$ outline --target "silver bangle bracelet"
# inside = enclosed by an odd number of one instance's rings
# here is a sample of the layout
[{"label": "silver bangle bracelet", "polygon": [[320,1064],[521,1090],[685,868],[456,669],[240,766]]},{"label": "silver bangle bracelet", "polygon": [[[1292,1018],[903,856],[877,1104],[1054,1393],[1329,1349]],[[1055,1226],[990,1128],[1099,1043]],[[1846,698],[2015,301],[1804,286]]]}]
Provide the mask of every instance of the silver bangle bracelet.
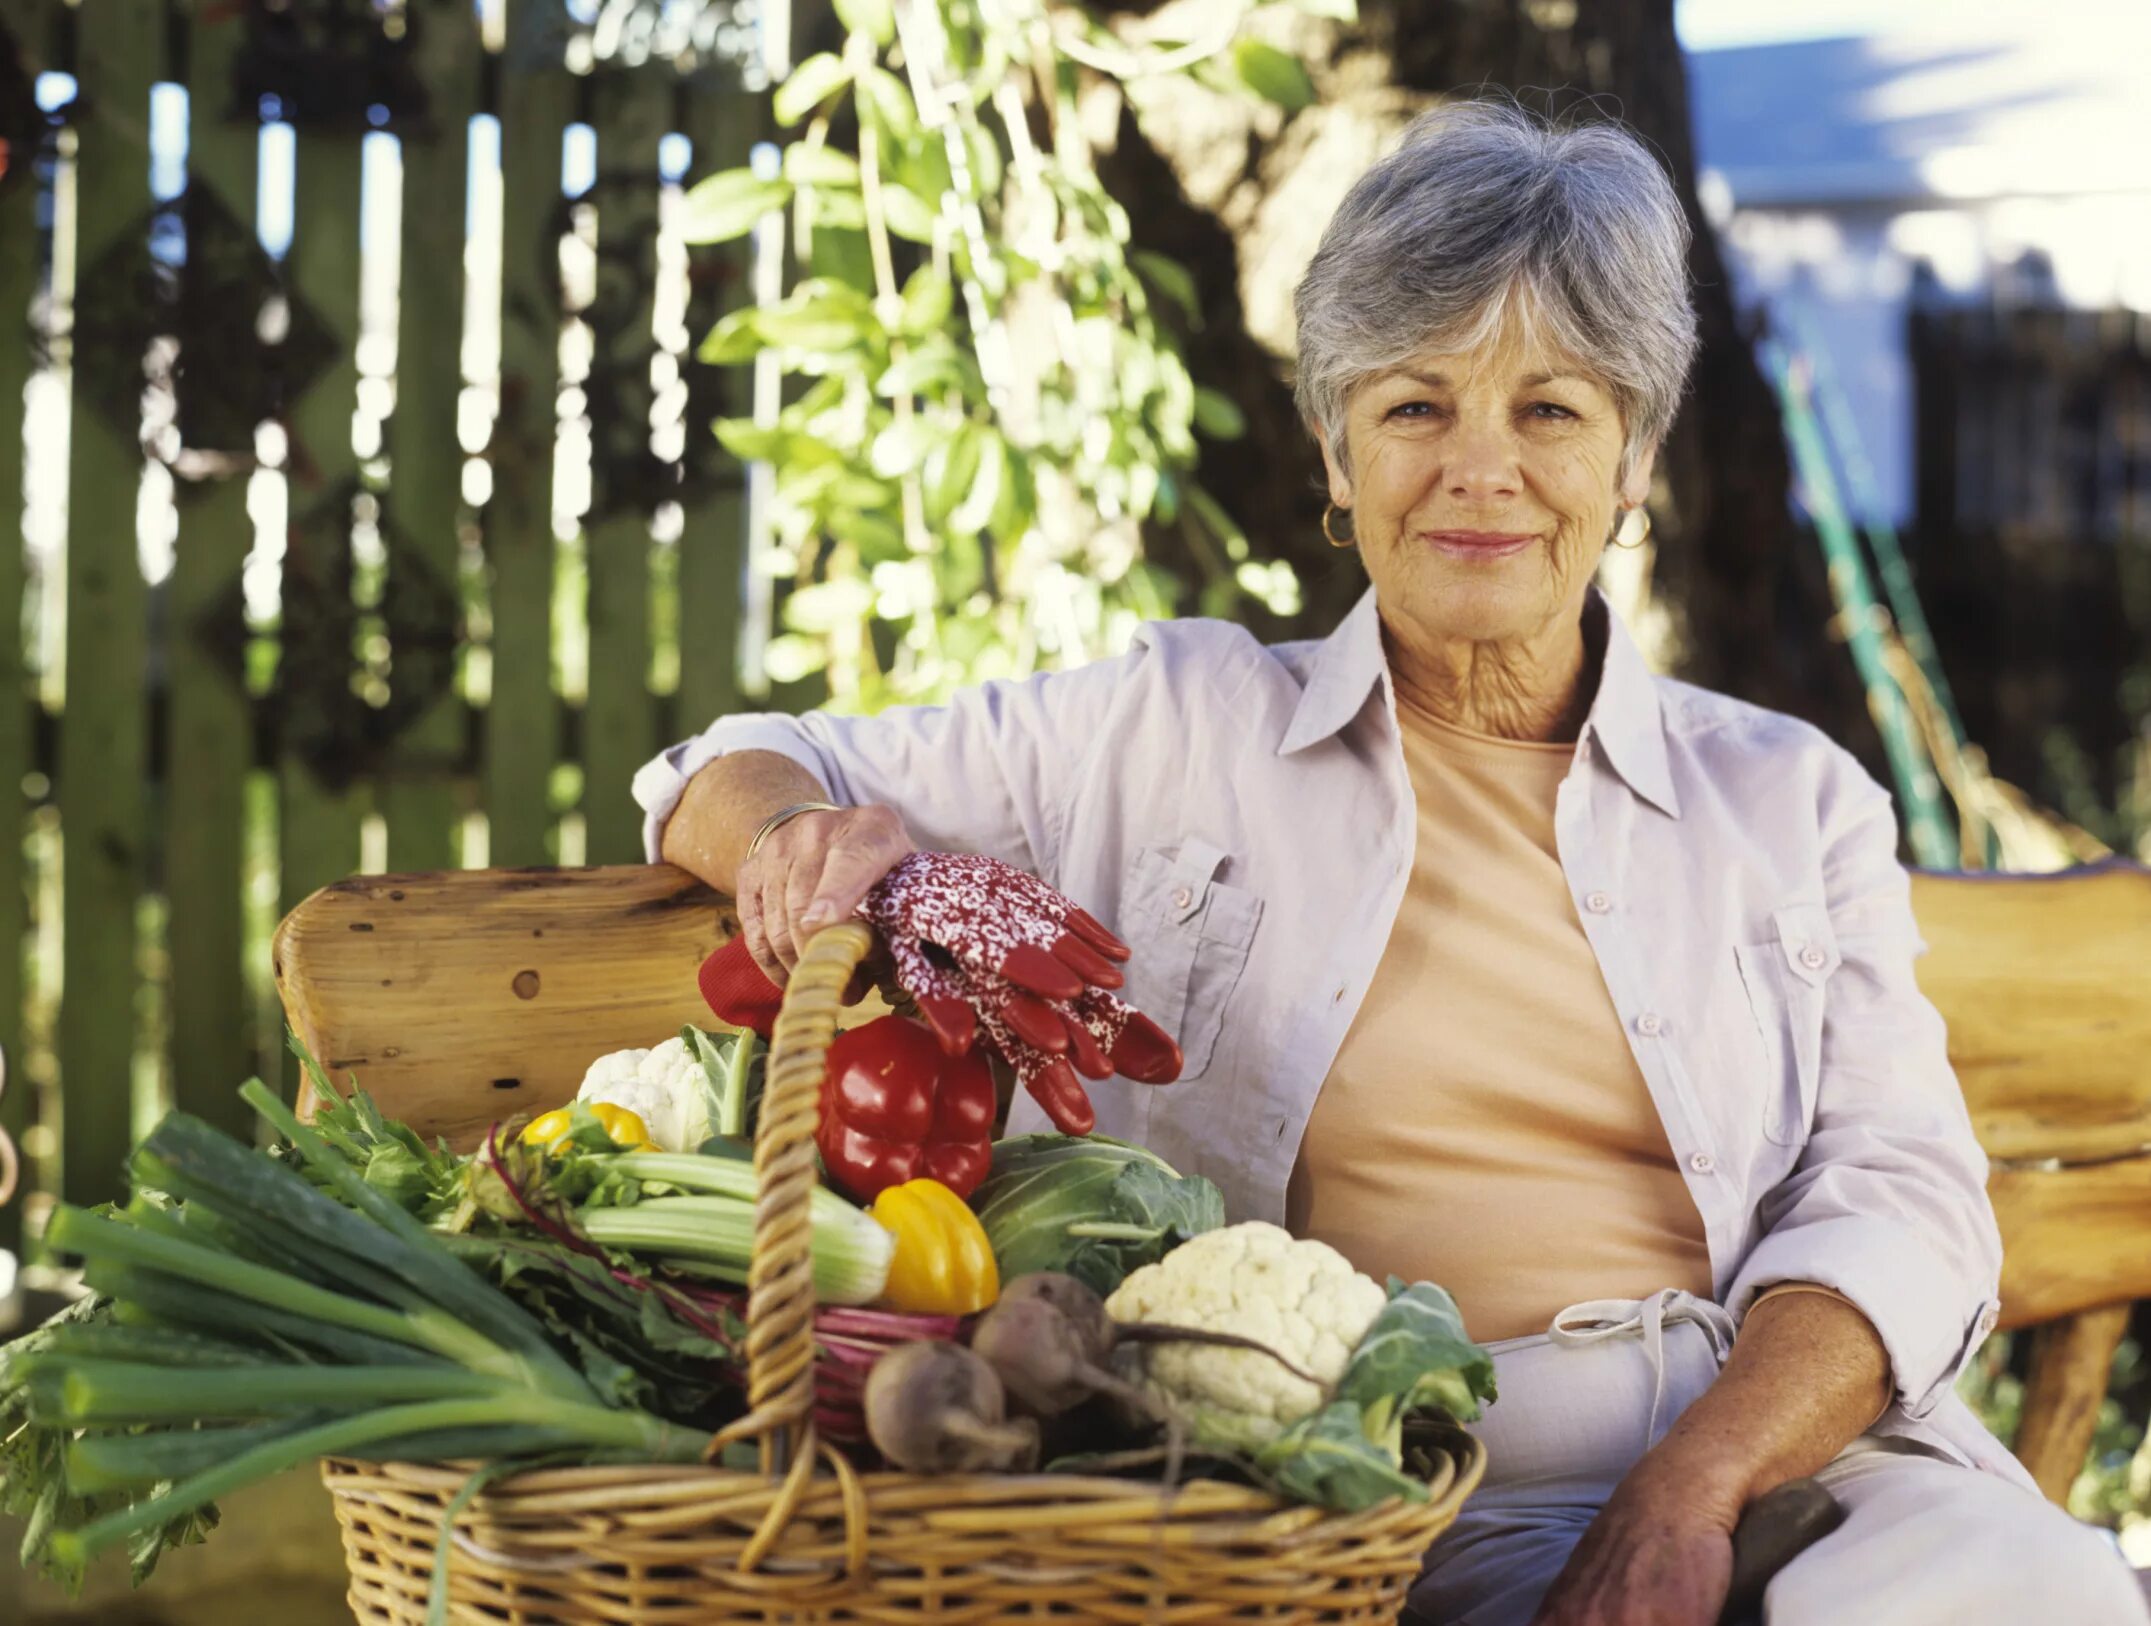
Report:
[{"label": "silver bangle bracelet", "polygon": [[794,817],[813,811],[844,811],[836,804],[820,801],[795,804],[779,810],[764,821],[753,837],[742,861],[753,858],[766,837],[782,824]]}]

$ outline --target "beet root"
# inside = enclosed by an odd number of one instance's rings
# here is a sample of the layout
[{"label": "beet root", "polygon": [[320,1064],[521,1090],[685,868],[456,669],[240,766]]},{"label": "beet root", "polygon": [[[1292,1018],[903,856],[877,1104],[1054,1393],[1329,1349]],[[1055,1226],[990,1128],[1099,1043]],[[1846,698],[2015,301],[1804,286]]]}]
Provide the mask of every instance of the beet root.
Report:
[{"label": "beet root", "polygon": [[992,1366],[965,1347],[937,1340],[903,1344],[885,1354],[875,1365],[865,1384],[864,1409],[869,1436],[890,1464],[915,1473],[1028,1472],[1037,1467],[1039,1432],[1032,1418],[1008,1419],[1004,1386]]}]

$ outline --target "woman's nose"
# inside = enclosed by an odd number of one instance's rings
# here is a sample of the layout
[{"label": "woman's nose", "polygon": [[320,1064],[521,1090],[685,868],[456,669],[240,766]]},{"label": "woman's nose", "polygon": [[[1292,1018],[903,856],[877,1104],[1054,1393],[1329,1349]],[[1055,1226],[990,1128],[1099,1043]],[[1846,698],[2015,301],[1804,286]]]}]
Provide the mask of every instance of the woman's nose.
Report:
[{"label": "woman's nose", "polygon": [[1459,497],[1512,496],[1519,489],[1518,460],[1513,438],[1495,428],[1461,425],[1450,438],[1445,472],[1446,483],[1452,495]]}]

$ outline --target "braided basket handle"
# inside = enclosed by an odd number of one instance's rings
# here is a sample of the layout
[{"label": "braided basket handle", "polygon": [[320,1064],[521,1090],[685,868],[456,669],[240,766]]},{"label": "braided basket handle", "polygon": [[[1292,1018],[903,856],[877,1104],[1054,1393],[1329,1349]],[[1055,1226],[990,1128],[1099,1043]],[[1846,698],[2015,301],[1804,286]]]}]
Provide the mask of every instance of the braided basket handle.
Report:
[{"label": "braided basket handle", "polygon": [[773,1034],[754,1150],[756,1192],[747,1312],[748,1413],[715,1437],[713,1453],[734,1439],[757,1438],[764,1472],[803,1469],[813,1454],[811,1426],[814,1350],[812,1323],[815,1306],[811,1246],[811,1198],[816,1185],[815,1146],[822,1080],[844,993],[875,941],[871,927],[856,920],[830,925],[809,939],[786,986]]}]

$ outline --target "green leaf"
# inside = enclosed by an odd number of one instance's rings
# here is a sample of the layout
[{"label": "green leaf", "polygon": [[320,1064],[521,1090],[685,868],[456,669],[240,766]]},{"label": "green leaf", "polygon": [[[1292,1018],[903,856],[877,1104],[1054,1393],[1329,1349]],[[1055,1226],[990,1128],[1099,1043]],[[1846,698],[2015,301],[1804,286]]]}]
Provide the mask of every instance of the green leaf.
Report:
[{"label": "green leaf", "polygon": [[932,241],[936,217],[934,209],[925,201],[900,184],[885,182],[881,189],[881,201],[887,228],[894,236],[922,244]]},{"label": "green leaf", "polygon": [[1236,440],[1246,431],[1246,420],[1241,410],[1232,399],[1218,391],[1204,386],[1198,386],[1194,391],[1193,418],[1196,428],[1213,440]]},{"label": "green leaf", "polygon": [[1406,1412],[1436,1407],[1461,1422],[1475,1421],[1481,1414],[1480,1401],[1495,1398],[1495,1366],[1487,1352],[1469,1339],[1454,1299],[1436,1284],[1421,1282],[1407,1287],[1400,1279],[1390,1278],[1390,1299],[1354,1350],[1337,1388],[1338,1399],[1352,1402],[1363,1414],[1367,1437],[1394,1450]]},{"label": "green leaf", "polygon": [[1315,90],[1305,66],[1296,58],[1276,47],[1255,39],[1243,38],[1233,45],[1234,68],[1242,82],[1259,95],[1290,112],[1298,112],[1315,101]]},{"label": "green leaf", "polygon": [[977,476],[984,450],[982,433],[976,425],[967,421],[958,427],[954,435],[930,452],[923,469],[923,503],[926,522],[938,527],[971,490]]},{"label": "green leaf", "polygon": [[1383,1452],[1364,1432],[1359,1405],[1340,1400],[1296,1423],[1256,1453],[1256,1466],[1282,1495],[1348,1513],[1371,1508],[1394,1497],[1423,1503],[1428,1497],[1427,1485],[1401,1471],[1401,1457]]},{"label": "green leaf", "polygon": [[869,65],[859,76],[857,87],[861,116],[873,120],[887,144],[900,145],[910,140],[918,131],[918,117],[910,92],[903,82],[887,70],[877,65]]},{"label": "green leaf", "polygon": [[794,683],[824,668],[827,664],[827,650],[822,640],[795,634],[784,634],[772,639],[766,649],[764,661],[765,672],[772,681],[782,684]]},{"label": "green leaf", "polygon": [[996,431],[979,430],[980,456],[976,474],[966,495],[947,515],[947,525],[957,536],[974,537],[987,527],[1001,503],[1009,454],[1004,440]]},{"label": "green leaf", "polygon": [[870,465],[875,475],[894,481],[918,470],[934,445],[946,438],[946,432],[928,421],[923,414],[915,413],[908,418],[892,423],[875,438],[870,453]]},{"label": "green leaf", "polygon": [[823,229],[863,231],[866,225],[866,211],[862,194],[855,188],[816,188],[802,195],[800,201],[803,208],[811,204],[808,220],[811,226]]},{"label": "green leaf", "polygon": [[907,351],[877,378],[874,386],[877,394],[892,399],[901,395],[927,393],[938,385],[962,381],[963,359],[953,343],[945,338],[928,340]]},{"label": "green leaf", "polygon": [[789,126],[797,123],[840,88],[852,80],[851,68],[837,55],[825,52],[809,56],[797,66],[772,97],[772,110],[779,124]]},{"label": "green leaf", "polygon": [[888,46],[895,37],[895,20],[892,0],[835,0],[835,9],[840,20],[849,32],[867,34],[877,46]]},{"label": "green leaf", "polygon": [[684,199],[683,239],[690,244],[711,244],[733,240],[745,235],[764,216],[785,206],[792,195],[792,186],[782,179],[758,177],[749,169],[733,169],[712,174],[691,188]]},{"label": "green leaf", "polygon": [[1249,545],[1241,527],[1206,489],[1190,482],[1182,494],[1186,506],[1196,519],[1220,541],[1230,558],[1236,563],[1246,559],[1249,553]]},{"label": "green leaf", "polygon": [[856,577],[843,577],[802,587],[791,593],[784,602],[785,625],[796,632],[820,635],[858,624],[870,615],[873,602],[873,591],[866,582]]},{"label": "green leaf", "polygon": [[924,336],[939,333],[948,321],[953,309],[953,288],[949,278],[929,263],[915,271],[905,283],[902,293],[903,308],[902,329],[907,336]]},{"label": "green leaf", "polygon": [[845,350],[879,331],[866,296],[854,287],[827,279],[816,279],[800,284],[783,303],[760,310],[757,326],[766,343],[813,351]]},{"label": "green leaf", "polygon": [[1200,326],[1201,316],[1198,289],[1192,273],[1177,261],[1154,251],[1137,249],[1129,253],[1130,262],[1144,278],[1181,309],[1192,323]]},{"label": "green leaf", "polygon": [[797,186],[839,186],[856,189],[860,183],[860,171],[857,159],[847,152],[824,145],[810,145],[803,142],[792,145],[785,150],[782,167],[784,178]]},{"label": "green leaf", "polygon": [[730,313],[719,321],[698,347],[697,356],[702,363],[713,365],[736,364],[750,360],[766,346],[758,326],[759,310],[750,306]]}]

